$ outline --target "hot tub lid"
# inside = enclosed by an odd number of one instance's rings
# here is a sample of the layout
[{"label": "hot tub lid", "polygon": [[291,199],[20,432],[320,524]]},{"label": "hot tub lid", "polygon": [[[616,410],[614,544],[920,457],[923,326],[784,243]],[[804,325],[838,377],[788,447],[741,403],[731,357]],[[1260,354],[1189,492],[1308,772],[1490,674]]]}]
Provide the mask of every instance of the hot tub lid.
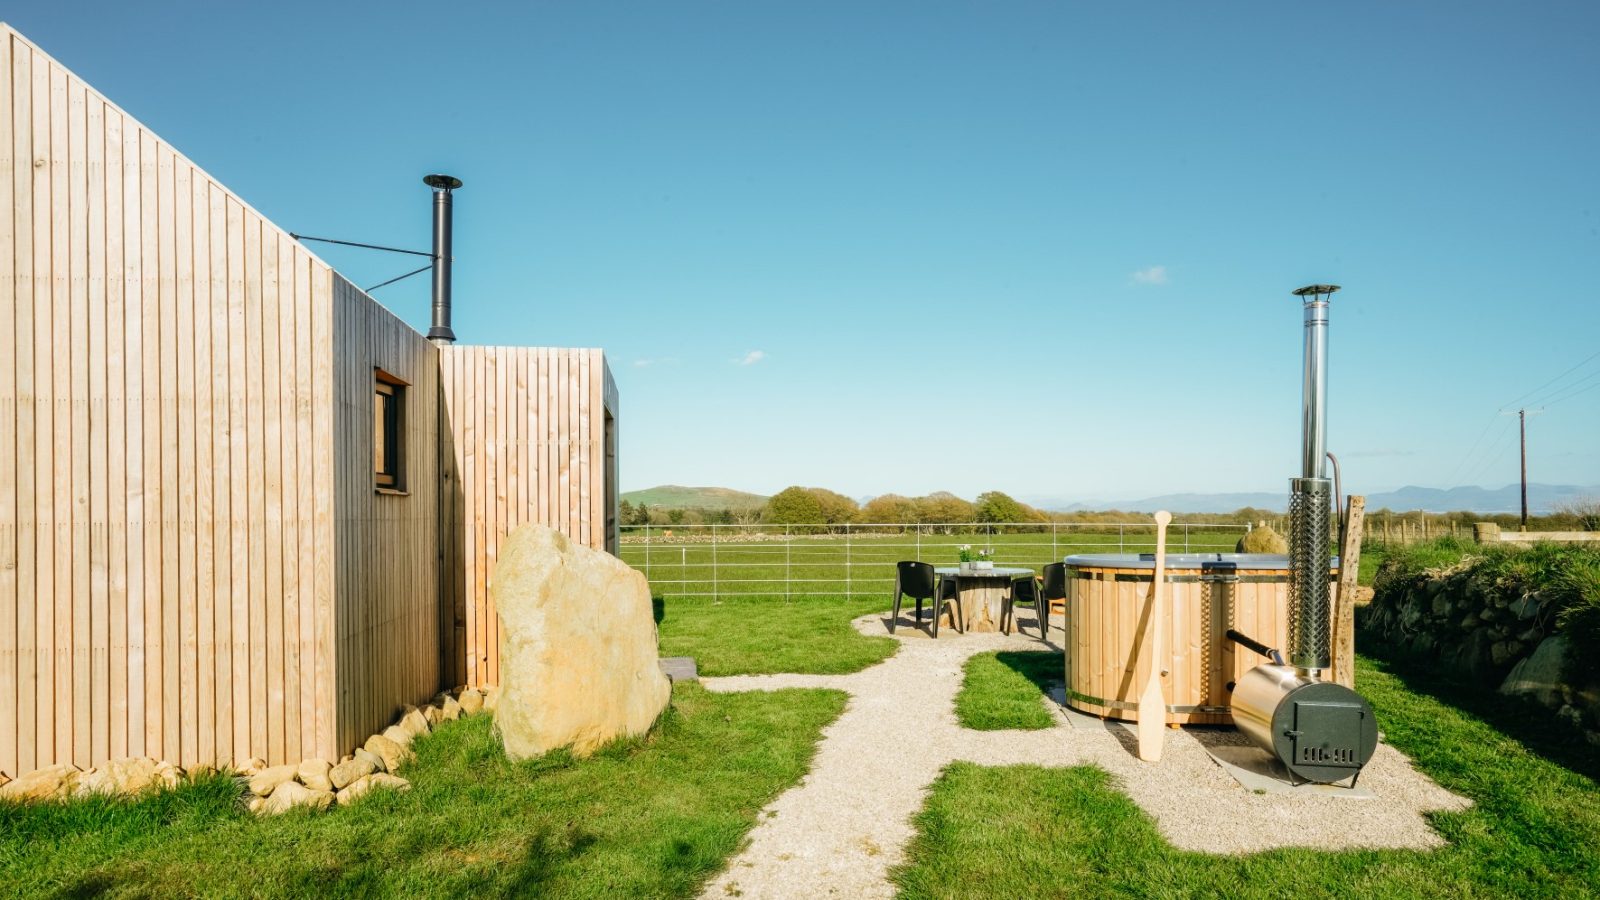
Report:
[{"label": "hot tub lid", "polygon": [[[1167,554],[1165,564],[1168,569],[1200,569],[1204,571],[1285,570],[1289,568],[1289,556],[1279,554],[1211,553]],[[1066,566],[1084,568],[1113,568],[1154,569],[1154,553],[1134,554],[1084,554],[1067,556],[1064,560]],[[1338,557],[1331,560],[1331,567],[1338,568]]]}]

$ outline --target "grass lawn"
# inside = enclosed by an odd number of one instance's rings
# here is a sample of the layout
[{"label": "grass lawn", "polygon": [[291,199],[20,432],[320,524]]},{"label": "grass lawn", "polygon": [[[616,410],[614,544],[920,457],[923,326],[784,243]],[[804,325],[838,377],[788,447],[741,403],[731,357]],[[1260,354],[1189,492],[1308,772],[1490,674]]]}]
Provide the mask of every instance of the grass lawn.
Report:
[{"label": "grass lawn", "polygon": [[1064,680],[1064,657],[1062,652],[1042,651],[1001,651],[974,655],[966,663],[962,688],[956,699],[956,713],[960,726],[976,730],[1041,729],[1051,727],[1053,719],[1041,703],[1041,695],[1052,682],[1059,684]]},{"label": "grass lawn", "polygon": [[852,619],[863,614],[888,611],[893,602],[890,598],[857,596],[849,599],[842,597],[798,597],[791,600],[742,598],[734,599],[670,598],[659,601],[660,652],[664,656],[694,656],[702,676],[785,673],[842,674],[856,672],[890,657],[898,644],[892,637],[865,637],[849,625]]},{"label": "grass lawn", "polygon": [[419,759],[403,772],[415,785],[406,793],[373,792],[356,805],[326,814],[296,814],[261,820],[243,810],[233,780],[221,776],[132,803],[98,799],[32,806],[0,805],[0,893],[17,896],[315,896],[412,897],[451,896],[690,897],[734,853],[762,807],[806,772],[821,729],[843,710],[843,693],[811,690],[719,695],[682,683],[674,688],[672,709],[656,731],[643,739],[619,743],[584,761],[559,753],[517,764],[506,759],[485,715],[450,723],[414,744]]},{"label": "grass lawn", "polygon": [[[1600,763],[1593,751],[1552,726],[1545,714],[1424,668],[1365,657],[1359,659],[1358,687],[1375,707],[1388,740],[1440,784],[1477,802],[1468,812],[1437,814],[1432,823],[1452,845],[1436,852],[1392,851],[1336,852],[1284,850],[1239,857],[1221,857],[1176,850],[1164,841],[1154,823],[1097,768],[1046,769],[1030,766],[995,768],[956,763],[942,774],[917,822],[919,833],[894,877],[904,897],[1030,896],[1251,897],[1591,897],[1600,895]],[[1016,688],[1023,675],[977,668],[984,679]]]}]

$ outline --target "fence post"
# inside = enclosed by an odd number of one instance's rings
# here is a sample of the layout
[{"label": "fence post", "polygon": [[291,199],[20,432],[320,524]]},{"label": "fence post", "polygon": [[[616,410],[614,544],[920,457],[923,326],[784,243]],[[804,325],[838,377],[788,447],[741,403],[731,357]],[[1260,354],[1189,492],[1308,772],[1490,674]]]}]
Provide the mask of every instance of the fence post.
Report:
[{"label": "fence post", "polygon": [[846,583],[847,587],[846,594],[847,601],[851,598],[852,594],[851,542],[852,538],[851,525],[845,524],[846,548],[846,559],[845,563],[846,573]]},{"label": "fence post", "polygon": [[1189,526],[1186,522],[1184,525],[1184,552],[1188,553],[1190,549],[1190,535]]},{"label": "fence post", "polygon": [[921,560],[920,538],[921,534],[920,528],[920,524],[915,525],[915,541],[916,545],[915,552],[915,559],[920,562]]},{"label": "fence post", "polygon": [[1118,549],[1119,553],[1124,552],[1124,524],[1118,524]]},{"label": "fence post", "polygon": [[786,601],[791,600],[792,564],[791,566],[792,539],[791,526],[785,524],[785,597]]},{"label": "fence post", "polygon": [[720,600],[718,580],[717,550],[718,542],[718,526],[713,523],[712,528],[711,564],[713,577],[713,599],[715,603]]},{"label": "fence post", "polygon": [[1052,527],[1051,534],[1052,539],[1051,562],[1056,562],[1059,558],[1059,554],[1057,538],[1057,523],[1051,522]]}]

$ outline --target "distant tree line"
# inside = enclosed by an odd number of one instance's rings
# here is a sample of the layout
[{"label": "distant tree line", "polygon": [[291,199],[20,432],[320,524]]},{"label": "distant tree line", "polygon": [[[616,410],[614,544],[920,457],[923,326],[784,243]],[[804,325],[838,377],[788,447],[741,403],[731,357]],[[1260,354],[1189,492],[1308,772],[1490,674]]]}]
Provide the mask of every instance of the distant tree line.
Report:
[{"label": "distant tree line", "polygon": [[[791,486],[770,497],[764,506],[735,509],[673,508],[620,501],[620,524],[632,526],[731,525],[780,525],[798,533],[817,533],[838,530],[845,525],[923,525],[939,527],[965,523],[1012,524],[1111,524],[1143,522],[1150,513],[1120,510],[1045,512],[999,491],[986,491],[970,501],[943,490],[916,498],[886,493],[861,504],[849,497],[820,487]],[[1569,505],[1548,515],[1529,517],[1531,530],[1600,530],[1600,503],[1590,500]],[[1230,513],[1180,513],[1183,521],[1194,524],[1241,525],[1282,520],[1284,513],[1245,506]],[[1425,514],[1431,526],[1449,528],[1452,523],[1468,533],[1472,523],[1482,521],[1514,528],[1520,523],[1517,514],[1488,514],[1462,511]],[[1417,511],[1392,511],[1385,508],[1368,511],[1369,531],[1385,517],[1397,521],[1425,515]]]}]

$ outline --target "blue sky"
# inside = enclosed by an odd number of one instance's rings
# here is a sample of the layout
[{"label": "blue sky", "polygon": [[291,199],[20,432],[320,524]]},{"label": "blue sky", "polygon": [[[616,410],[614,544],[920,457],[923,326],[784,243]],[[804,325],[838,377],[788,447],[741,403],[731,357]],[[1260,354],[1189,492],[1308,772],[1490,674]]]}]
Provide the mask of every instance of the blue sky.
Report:
[{"label": "blue sky", "polygon": [[[800,482],[858,495],[999,489],[1030,498],[1117,499],[1180,491],[1281,490],[1298,465],[1300,308],[1288,291],[1314,280],[1344,284],[1332,310],[1329,438],[1351,491],[1514,482],[1517,474],[1514,403],[1554,399],[1529,425],[1531,480],[1600,485],[1600,388],[1600,310],[1593,285],[1600,248],[1600,8],[1592,3],[628,3],[448,4],[8,3],[5,19],[288,230],[423,249],[429,238],[427,171],[457,174],[456,329],[463,342],[605,347],[623,397],[623,488],[707,483],[765,492]],[[360,285],[408,270],[406,257],[317,248]],[[421,276],[375,294],[414,325],[426,329],[428,285]]]}]

